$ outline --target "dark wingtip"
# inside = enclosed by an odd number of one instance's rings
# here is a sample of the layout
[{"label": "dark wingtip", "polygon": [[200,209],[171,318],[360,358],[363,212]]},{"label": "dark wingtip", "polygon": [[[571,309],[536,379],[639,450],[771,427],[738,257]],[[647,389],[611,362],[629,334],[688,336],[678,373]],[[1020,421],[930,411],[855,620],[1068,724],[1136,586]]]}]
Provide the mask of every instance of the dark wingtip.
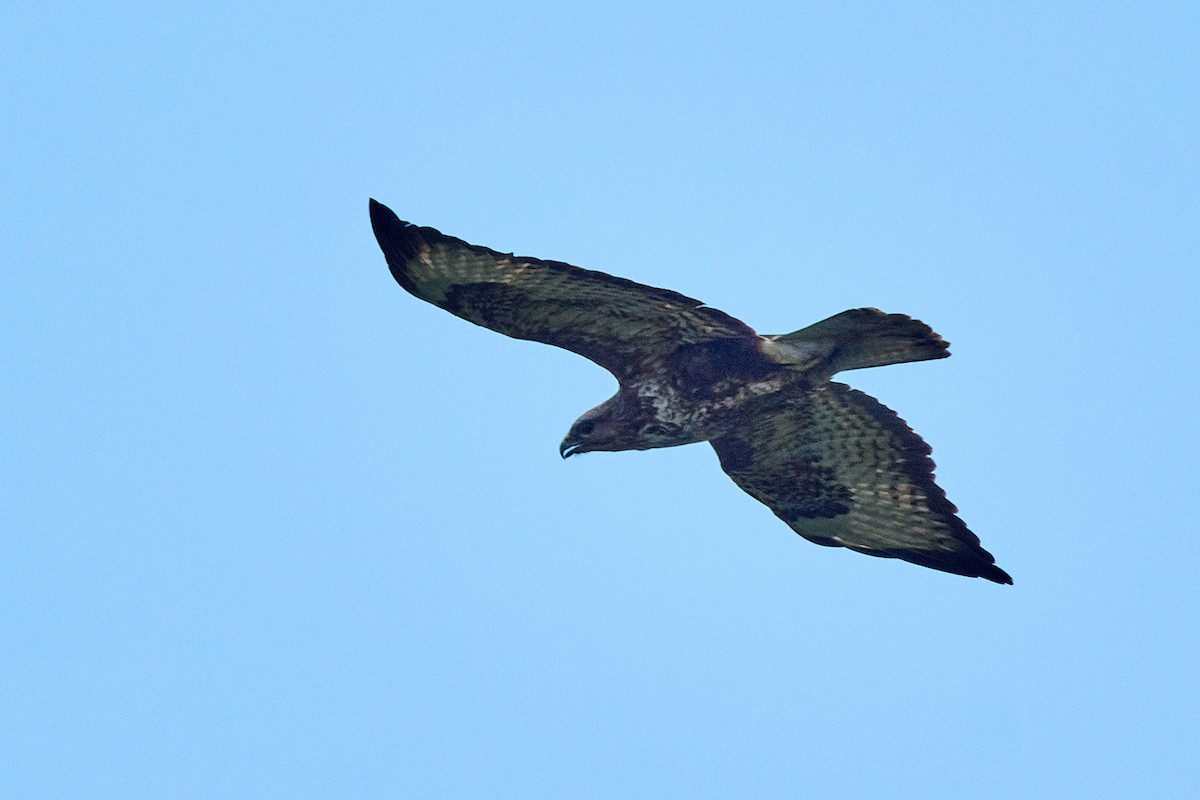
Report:
[{"label": "dark wingtip", "polygon": [[419,228],[402,220],[388,207],[371,198],[369,202],[370,218],[374,234],[380,247],[384,254],[393,277],[402,287],[411,292],[416,291],[406,272],[407,262],[417,256],[420,236]]},{"label": "dark wingtip", "polygon": [[370,197],[369,202],[369,211],[373,230],[380,245],[384,245],[385,238],[389,238],[395,228],[402,228],[406,226],[391,209]]},{"label": "dark wingtip", "polygon": [[1013,585],[1013,580],[1009,574],[995,565],[991,565],[983,571],[980,576],[986,579],[1000,584],[1009,585]]},{"label": "dark wingtip", "polygon": [[369,198],[369,210],[373,228],[378,231],[379,225],[388,218],[389,214],[394,219],[396,215],[387,207],[373,198]]}]

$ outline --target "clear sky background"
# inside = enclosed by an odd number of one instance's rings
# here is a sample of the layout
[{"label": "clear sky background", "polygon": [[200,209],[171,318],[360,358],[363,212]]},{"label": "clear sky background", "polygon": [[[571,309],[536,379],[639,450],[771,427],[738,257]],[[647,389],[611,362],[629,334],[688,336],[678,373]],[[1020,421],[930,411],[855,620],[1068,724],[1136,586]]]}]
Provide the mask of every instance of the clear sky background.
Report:
[{"label": "clear sky background", "polygon": [[[0,796],[16,798],[546,798],[1193,797],[1200,735],[1197,549],[1200,518],[1196,309],[1200,287],[1200,5],[1181,3],[602,3],[16,4],[0,16],[0,228]],[[894,408],[933,445],[940,483],[1016,585],[1006,587],[807,544],[726,478],[708,445],[560,460],[556,447],[572,421],[615,389],[611,376],[576,355],[478,329],[406,294],[390,278],[367,221],[371,195],[408,219],[501,250],[567,261],[694,295],[768,333],[787,332],[848,308],[870,305],[924,319],[952,343],[953,359],[850,373],[843,378]]]}]

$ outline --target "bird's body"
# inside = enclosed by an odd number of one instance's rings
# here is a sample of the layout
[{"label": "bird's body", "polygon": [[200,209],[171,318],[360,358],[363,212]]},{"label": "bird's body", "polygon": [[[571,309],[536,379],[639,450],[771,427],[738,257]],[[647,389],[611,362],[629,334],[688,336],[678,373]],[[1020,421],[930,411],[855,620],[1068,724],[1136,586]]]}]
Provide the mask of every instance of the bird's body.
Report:
[{"label": "bird's body", "polygon": [[738,485],[812,542],[905,560],[944,571],[1012,583],[965,525],[934,480],[929,448],[897,415],[867,395],[830,380],[837,371],[947,357],[947,344],[923,323],[905,316],[864,309],[847,311],[790,334],[763,337],[735,318],[680,294],[565,264],[504,254],[400,221],[388,208],[371,201],[371,222],[395,279],[410,293],[475,323],[510,336],[557,345],[587,357],[614,373],[619,383],[617,394],[577,419],[559,448],[563,457],[590,451],[640,450],[709,441],[725,470]]},{"label": "bird's body", "polygon": [[652,363],[645,365],[644,373],[622,381],[616,396],[609,401],[615,404],[614,416],[623,419],[637,420],[640,424],[632,433],[632,438],[611,442],[623,446],[603,449],[650,449],[707,441],[726,433],[748,414],[778,401],[780,394],[788,390],[801,391],[808,381],[802,373],[788,371],[770,361],[758,347],[759,342],[751,340],[730,345],[725,341],[695,345],[676,354],[664,364]]}]

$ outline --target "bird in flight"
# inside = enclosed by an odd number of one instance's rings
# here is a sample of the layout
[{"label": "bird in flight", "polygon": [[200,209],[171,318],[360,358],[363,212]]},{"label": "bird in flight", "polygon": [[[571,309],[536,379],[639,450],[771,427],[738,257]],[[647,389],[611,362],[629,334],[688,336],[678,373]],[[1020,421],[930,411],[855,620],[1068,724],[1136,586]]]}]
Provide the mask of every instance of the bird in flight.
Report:
[{"label": "bird in flight", "polygon": [[560,262],[505,254],[400,220],[389,208],[371,199],[369,217],[393,277],[406,291],[463,319],[511,337],[555,345],[584,356],[611,372],[619,382],[617,394],[584,414],[573,424],[559,448],[562,458],[585,452],[639,450],[708,441],[731,479],[809,541],[1004,584],[1013,583],[960,518],[935,479],[930,447],[893,412],[870,396],[830,379],[840,371],[948,357],[948,344],[921,321],[869,308],[851,309],[787,335],[760,335],[738,319],[681,294]]}]

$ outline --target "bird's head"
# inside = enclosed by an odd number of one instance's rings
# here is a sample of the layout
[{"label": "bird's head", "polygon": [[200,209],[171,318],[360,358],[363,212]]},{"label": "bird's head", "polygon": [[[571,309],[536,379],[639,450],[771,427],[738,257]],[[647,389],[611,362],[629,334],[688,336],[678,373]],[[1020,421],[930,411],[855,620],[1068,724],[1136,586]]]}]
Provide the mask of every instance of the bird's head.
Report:
[{"label": "bird's head", "polygon": [[618,415],[616,397],[583,414],[573,425],[558,449],[563,459],[575,454],[594,451],[617,451],[631,448],[627,428]]}]

